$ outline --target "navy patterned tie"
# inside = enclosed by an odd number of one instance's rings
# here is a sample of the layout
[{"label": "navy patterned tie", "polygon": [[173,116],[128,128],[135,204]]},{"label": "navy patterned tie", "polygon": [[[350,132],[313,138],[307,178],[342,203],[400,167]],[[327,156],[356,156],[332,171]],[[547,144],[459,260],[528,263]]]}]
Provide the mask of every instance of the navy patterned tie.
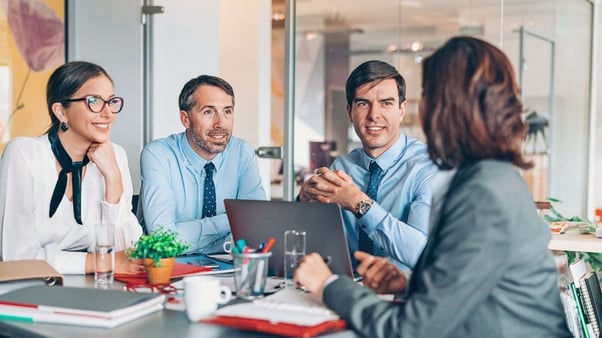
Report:
[{"label": "navy patterned tie", "polygon": [[213,174],[215,167],[213,163],[209,162],[204,167],[206,174],[204,186],[203,209],[202,218],[216,216],[216,197],[215,186],[213,180]]},{"label": "navy patterned tie", "polygon": [[[370,199],[376,201],[377,197],[378,187],[384,173],[382,169],[378,165],[375,161],[370,162],[369,170],[370,174],[369,178],[369,182],[366,191],[366,193]],[[372,254],[373,252],[373,242],[362,228],[359,228],[359,239],[358,246],[359,250]]]}]

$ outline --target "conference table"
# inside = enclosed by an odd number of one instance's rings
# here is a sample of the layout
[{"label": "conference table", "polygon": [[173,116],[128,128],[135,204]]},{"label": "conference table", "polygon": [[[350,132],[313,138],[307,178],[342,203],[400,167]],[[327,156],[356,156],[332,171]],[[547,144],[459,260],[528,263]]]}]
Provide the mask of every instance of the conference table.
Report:
[{"label": "conference table", "polygon": [[[45,337],[70,338],[123,337],[225,337],[231,338],[244,337],[274,337],[273,335],[241,330],[224,326],[202,323],[190,323],[184,311],[164,309],[144,317],[111,329],[57,324],[31,323],[12,321],[0,320],[0,336],[17,337]],[[64,280],[64,286],[87,287],[94,288],[94,280],[92,275],[65,275]],[[340,338],[358,337],[352,330],[346,330],[334,333],[322,335],[319,337]],[[113,288],[122,289],[125,284],[115,281]],[[241,302],[235,299],[231,302]]]}]

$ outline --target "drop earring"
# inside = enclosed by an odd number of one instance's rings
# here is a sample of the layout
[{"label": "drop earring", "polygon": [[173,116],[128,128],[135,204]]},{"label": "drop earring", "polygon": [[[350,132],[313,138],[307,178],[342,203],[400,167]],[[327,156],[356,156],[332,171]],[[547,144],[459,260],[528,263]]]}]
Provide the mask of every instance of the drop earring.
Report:
[{"label": "drop earring", "polygon": [[70,127],[66,124],[68,123],[62,122],[60,124],[60,129],[64,132],[66,132],[69,128]]}]

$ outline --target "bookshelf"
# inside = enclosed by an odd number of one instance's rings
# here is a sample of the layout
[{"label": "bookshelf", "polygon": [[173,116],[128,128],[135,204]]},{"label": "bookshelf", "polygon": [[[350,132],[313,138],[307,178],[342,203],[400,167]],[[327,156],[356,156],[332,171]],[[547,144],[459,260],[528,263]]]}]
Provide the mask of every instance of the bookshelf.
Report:
[{"label": "bookshelf", "polygon": [[602,238],[598,238],[591,234],[553,234],[551,239],[547,247],[552,250],[572,251],[589,252],[598,253],[602,253]]}]

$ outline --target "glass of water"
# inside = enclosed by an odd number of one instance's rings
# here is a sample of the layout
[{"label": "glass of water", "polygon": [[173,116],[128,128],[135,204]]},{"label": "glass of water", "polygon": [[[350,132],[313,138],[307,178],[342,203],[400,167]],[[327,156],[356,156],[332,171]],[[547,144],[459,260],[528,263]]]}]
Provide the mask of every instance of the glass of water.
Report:
[{"label": "glass of water", "polygon": [[107,285],[113,283],[115,262],[115,225],[110,223],[100,223],[95,226],[94,272],[95,282],[98,285]]},{"label": "glass of water", "polygon": [[284,236],[284,276],[286,287],[294,287],[293,276],[294,276],[294,272],[299,263],[300,259],[305,255],[306,247],[306,231],[286,230]]}]

